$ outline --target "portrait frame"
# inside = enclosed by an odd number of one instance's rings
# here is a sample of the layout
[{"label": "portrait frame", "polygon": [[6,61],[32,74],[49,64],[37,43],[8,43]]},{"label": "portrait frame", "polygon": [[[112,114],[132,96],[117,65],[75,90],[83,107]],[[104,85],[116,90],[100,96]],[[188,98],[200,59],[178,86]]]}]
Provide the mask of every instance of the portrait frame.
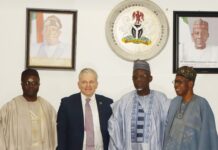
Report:
[{"label": "portrait frame", "polygon": [[[202,11],[174,11],[173,14],[173,73],[176,73],[177,69],[182,66],[190,66],[194,68],[197,72],[203,74],[218,73],[218,37],[217,39],[218,32],[216,31],[216,27],[218,24],[218,12]],[[195,36],[204,35],[204,40],[200,39]],[[206,31],[199,31],[199,27],[208,30]]]},{"label": "portrait frame", "polygon": [[77,22],[77,10],[40,9],[41,8],[27,8],[26,11],[26,68],[59,69],[64,69],[75,70],[75,58],[76,44]]}]

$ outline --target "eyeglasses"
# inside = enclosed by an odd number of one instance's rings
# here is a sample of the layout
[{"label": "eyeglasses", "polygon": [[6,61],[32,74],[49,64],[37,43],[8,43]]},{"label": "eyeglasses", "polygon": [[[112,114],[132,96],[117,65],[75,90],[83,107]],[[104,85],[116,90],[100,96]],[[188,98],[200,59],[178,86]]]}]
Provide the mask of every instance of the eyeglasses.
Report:
[{"label": "eyeglasses", "polygon": [[22,82],[23,85],[28,86],[39,86],[41,84],[39,82],[33,81],[25,81],[27,82]]},{"label": "eyeglasses", "polygon": [[171,82],[175,85],[178,84],[180,84],[178,85],[183,84],[187,81],[189,80],[186,79],[184,80],[174,80]]}]

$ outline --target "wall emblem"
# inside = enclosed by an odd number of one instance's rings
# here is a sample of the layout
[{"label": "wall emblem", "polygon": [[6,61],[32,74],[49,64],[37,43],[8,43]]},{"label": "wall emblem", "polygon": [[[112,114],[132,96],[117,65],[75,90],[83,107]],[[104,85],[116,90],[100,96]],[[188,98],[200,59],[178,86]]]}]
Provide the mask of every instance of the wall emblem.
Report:
[{"label": "wall emblem", "polygon": [[167,41],[168,37],[168,23],[163,11],[154,3],[148,0],[125,0],[117,5],[111,12],[107,19],[106,26],[106,34],[107,40],[110,46],[115,53],[119,56],[127,60],[132,61],[138,59],[150,59],[157,55],[161,51],[165,45]]}]

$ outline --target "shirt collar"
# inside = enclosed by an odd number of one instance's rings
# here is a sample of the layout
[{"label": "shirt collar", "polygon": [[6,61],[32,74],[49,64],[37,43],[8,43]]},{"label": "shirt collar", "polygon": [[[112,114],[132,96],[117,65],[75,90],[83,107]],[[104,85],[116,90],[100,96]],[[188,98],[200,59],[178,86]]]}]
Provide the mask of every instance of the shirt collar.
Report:
[{"label": "shirt collar", "polygon": [[[83,101],[87,101],[85,100],[89,97],[87,97],[83,94],[81,92],[81,98]],[[95,94],[94,94],[90,97],[89,98],[89,99],[94,100],[95,98]]]}]

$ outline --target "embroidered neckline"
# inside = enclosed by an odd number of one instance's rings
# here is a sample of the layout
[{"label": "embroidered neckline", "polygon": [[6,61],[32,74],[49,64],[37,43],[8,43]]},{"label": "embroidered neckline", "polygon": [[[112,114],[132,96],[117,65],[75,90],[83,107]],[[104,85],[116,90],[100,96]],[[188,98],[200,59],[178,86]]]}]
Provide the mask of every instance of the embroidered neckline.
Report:
[{"label": "embroidered neckline", "polygon": [[179,119],[182,119],[183,118],[188,106],[189,106],[189,105],[191,101],[191,99],[188,103],[184,103],[182,99],[178,110],[177,113],[176,117]]}]

